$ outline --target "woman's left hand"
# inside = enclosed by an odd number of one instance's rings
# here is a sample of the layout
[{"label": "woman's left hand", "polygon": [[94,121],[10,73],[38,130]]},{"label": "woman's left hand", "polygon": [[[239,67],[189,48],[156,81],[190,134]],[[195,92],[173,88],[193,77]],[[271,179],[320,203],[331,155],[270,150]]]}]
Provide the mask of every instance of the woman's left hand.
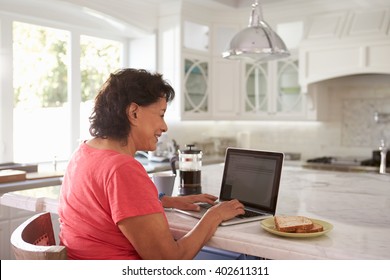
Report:
[{"label": "woman's left hand", "polygon": [[175,197],[164,196],[161,201],[164,208],[175,208],[183,210],[187,210],[198,211],[200,210],[200,206],[195,203],[207,203],[213,205],[214,205],[216,200],[218,198],[214,196],[209,194],[198,194],[196,195],[179,196]]}]

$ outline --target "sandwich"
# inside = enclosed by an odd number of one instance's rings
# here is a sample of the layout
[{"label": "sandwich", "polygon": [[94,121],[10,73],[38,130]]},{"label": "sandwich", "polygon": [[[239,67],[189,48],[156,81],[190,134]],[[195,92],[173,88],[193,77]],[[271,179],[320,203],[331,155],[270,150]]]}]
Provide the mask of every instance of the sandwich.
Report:
[{"label": "sandwich", "polygon": [[307,233],[322,232],[323,230],[323,226],[317,223],[313,223],[313,225],[311,229],[301,230],[303,229],[298,229],[294,232],[299,233]]},{"label": "sandwich", "polygon": [[323,226],[317,223],[313,223],[313,221],[306,217],[302,216],[274,216],[274,218],[275,226],[278,231],[292,233],[306,233],[319,232],[323,231]]}]

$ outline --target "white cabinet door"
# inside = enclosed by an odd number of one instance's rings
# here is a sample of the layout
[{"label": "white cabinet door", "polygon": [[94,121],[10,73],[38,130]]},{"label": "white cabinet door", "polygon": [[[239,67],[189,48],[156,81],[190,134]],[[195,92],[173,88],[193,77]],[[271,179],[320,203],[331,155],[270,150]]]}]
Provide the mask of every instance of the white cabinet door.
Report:
[{"label": "white cabinet door", "polygon": [[240,75],[239,61],[232,61],[220,58],[216,58],[213,60],[212,85],[212,107],[213,119],[220,120],[232,120],[240,118],[240,103],[241,99],[240,84],[241,80]]},{"label": "white cabinet door", "polygon": [[289,58],[284,60],[273,62],[275,68],[273,74],[275,78],[273,79],[274,83],[273,86],[275,87],[272,92],[273,100],[271,111],[276,113],[277,117],[288,120],[295,119],[299,119],[304,120],[306,117],[306,98],[299,84],[299,65],[298,59],[293,58]]},{"label": "white cabinet door", "polygon": [[182,92],[182,118],[187,120],[206,119],[211,118],[210,99],[210,64],[207,56],[184,55],[183,67]]},{"label": "white cabinet door", "polygon": [[271,99],[272,87],[271,88],[272,83],[270,73],[270,65],[267,63],[245,63],[244,66],[243,72],[244,77],[242,85],[241,84],[243,101],[241,104],[241,108],[244,118],[250,118],[258,119],[267,115],[269,111],[271,105],[270,103]]}]

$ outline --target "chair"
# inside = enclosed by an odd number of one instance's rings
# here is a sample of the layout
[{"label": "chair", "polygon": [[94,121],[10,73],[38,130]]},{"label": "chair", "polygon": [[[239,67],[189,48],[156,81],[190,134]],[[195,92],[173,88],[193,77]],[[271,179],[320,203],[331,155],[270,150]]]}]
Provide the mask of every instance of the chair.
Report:
[{"label": "chair", "polygon": [[16,259],[21,260],[60,260],[67,259],[66,247],[62,246],[56,245],[53,227],[51,219],[51,214],[48,212],[44,212],[35,215],[24,222],[14,230],[11,236],[11,243]]}]

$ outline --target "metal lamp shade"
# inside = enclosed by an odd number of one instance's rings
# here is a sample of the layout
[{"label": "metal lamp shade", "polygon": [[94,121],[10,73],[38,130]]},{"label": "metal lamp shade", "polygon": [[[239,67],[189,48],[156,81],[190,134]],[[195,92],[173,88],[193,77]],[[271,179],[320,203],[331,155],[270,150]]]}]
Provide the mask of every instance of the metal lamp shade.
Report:
[{"label": "metal lamp shade", "polygon": [[267,61],[286,57],[290,55],[283,40],[275,33],[267,23],[262,20],[260,7],[257,2],[252,5],[252,11],[249,26],[236,34],[232,39],[226,51],[222,53],[222,58],[235,59],[245,59],[255,61]]}]

